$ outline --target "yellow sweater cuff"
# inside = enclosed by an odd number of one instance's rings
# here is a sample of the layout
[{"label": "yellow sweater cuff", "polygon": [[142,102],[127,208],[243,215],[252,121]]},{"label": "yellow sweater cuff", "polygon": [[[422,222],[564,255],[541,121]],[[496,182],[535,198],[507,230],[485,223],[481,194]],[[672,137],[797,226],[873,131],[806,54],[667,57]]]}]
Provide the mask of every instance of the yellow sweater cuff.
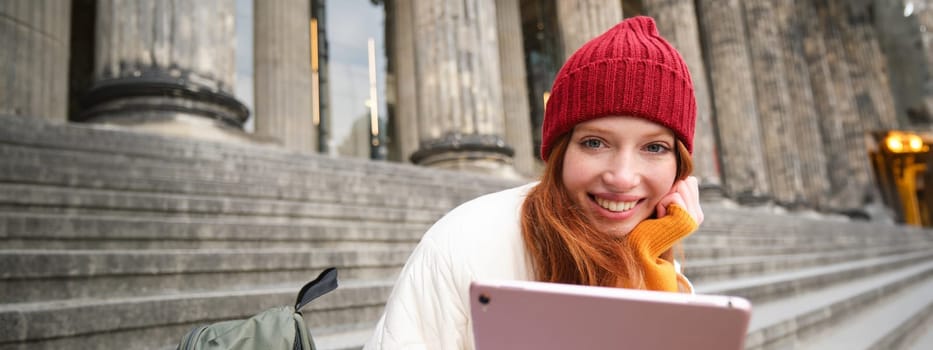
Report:
[{"label": "yellow sweater cuff", "polygon": [[677,275],[672,262],[660,258],[660,255],[668,250],[675,244],[696,230],[698,226],[696,222],[683,208],[673,204],[668,206],[668,215],[661,218],[646,220],[635,227],[628,238],[634,249],[636,256],[642,264],[645,272],[645,280],[646,286],[649,290],[678,291]]}]

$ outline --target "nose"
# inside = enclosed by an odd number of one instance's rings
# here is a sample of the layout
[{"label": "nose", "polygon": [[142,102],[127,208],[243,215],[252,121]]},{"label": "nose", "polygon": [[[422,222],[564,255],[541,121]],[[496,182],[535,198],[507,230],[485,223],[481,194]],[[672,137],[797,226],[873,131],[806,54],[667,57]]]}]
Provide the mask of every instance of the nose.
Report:
[{"label": "nose", "polygon": [[621,192],[625,192],[634,188],[640,183],[641,177],[641,173],[640,168],[635,158],[623,152],[621,152],[612,158],[602,175],[602,180],[610,189]]}]

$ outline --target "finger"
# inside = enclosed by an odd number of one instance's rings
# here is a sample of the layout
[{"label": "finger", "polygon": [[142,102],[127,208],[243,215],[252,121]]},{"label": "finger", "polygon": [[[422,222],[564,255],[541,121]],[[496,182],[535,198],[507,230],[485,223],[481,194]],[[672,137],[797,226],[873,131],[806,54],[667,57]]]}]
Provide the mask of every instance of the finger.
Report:
[{"label": "finger", "polygon": [[688,180],[682,181],[678,181],[672,190],[675,193],[670,195],[670,200],[665,202],[665,208],[668,204],[672,203],[680,205],[691,217],[699,225],[703,219],[702,212],[699,204],[698,195],[698,191],[693,189],[696,185],[697,182]]},{"label": "finger", "polygon": [[697,223],[697,224],[701,224],[704,219],[704,214],[701,206],[699,197],[698,180],[695,176],[689,176],[686,181],[686,185],[687,189],[690,193],[687,199],[688,204],[691,208],[690,209]]},{"label": "finger", "polygon": [[690,190],[691,194],[691,198],[696,198],[698,203],[699,197],[698,180],[697,178],[693,176],[689,176],[687,179],[686,184],[687,182],[687,188]]},{"label": "finger", "polygon": [[677,205],[687,211],[687,206],[684,199],[682,194],[678,192],[675,192],[666,197],[667,201],[664,201],[663,206],[666,208],[673,204]]},{"label": "finger", "polygon": [[690,198],[695,198],[699,200],[700,196],[700,184],[696,177],[692,176],[688,176],[686,181],[685,181],[687,188],[690,192]]},{"label": "finger", "polygon": [[692,192],[689,188],[690,186],[687,181],[679,181],[675,187],[675,191],[679,194],[683,202],[681,205],[685,210],[687,210],[692,216],[695,211],[696,206],[693,200],[692,196]]},{"label": "finger", "polygon": [[676,191],[676,185],[670,192],[663,196],[656,206],[657,217],[663,217],[667,215],[667,209],[668,205],[674,202],[674,196],[680,196]]},{"label": "finger", "polygon": [[656,206],[657,216],[658,218],[663,217],[667,215],[667,205],[672,202],[671,196],[673,196],[673,193],[668,193],[660,200]]},{"label": "finger", "polygon": [[666,211],[666,206],[659,202],[659,203],[656,207],[656,211],[658,219],[659,218],[663,217],[667,214]]}]

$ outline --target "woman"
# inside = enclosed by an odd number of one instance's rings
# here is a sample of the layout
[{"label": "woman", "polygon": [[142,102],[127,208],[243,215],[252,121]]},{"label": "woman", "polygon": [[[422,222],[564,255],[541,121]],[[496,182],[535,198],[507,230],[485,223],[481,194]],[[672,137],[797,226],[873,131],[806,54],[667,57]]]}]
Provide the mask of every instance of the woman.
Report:
[{"label": "woman", "polygon": [[367,349],[473,349],[473,339],[468,297],[470,281],[482,279],[530,280],[692,293],[692,288],[673,260],[673,247],[703,221],[695,178],[689,177],[696,108],[691,79],[683,59],[671,45],[659,36],[653,20],[647,17],[633,17],[622,22],[584,45],[567,60],[556,78],[545,113],[541,153],[546,165],[540,182],[479,197],[452,210],[429,229],[402,270]]}]

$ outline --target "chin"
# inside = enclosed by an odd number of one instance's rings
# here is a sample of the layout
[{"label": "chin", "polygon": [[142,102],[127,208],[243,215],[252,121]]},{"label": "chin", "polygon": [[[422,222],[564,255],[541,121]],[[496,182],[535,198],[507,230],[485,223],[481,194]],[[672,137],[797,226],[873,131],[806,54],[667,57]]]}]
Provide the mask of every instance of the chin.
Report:
[{"label": "chin", "polygon": [[632,231],[633,227],[623,227],[617,226],[605,227],[606,226],[599,228],[601,232],[603,232],[607,234],[615,237],[624,238]]}]

